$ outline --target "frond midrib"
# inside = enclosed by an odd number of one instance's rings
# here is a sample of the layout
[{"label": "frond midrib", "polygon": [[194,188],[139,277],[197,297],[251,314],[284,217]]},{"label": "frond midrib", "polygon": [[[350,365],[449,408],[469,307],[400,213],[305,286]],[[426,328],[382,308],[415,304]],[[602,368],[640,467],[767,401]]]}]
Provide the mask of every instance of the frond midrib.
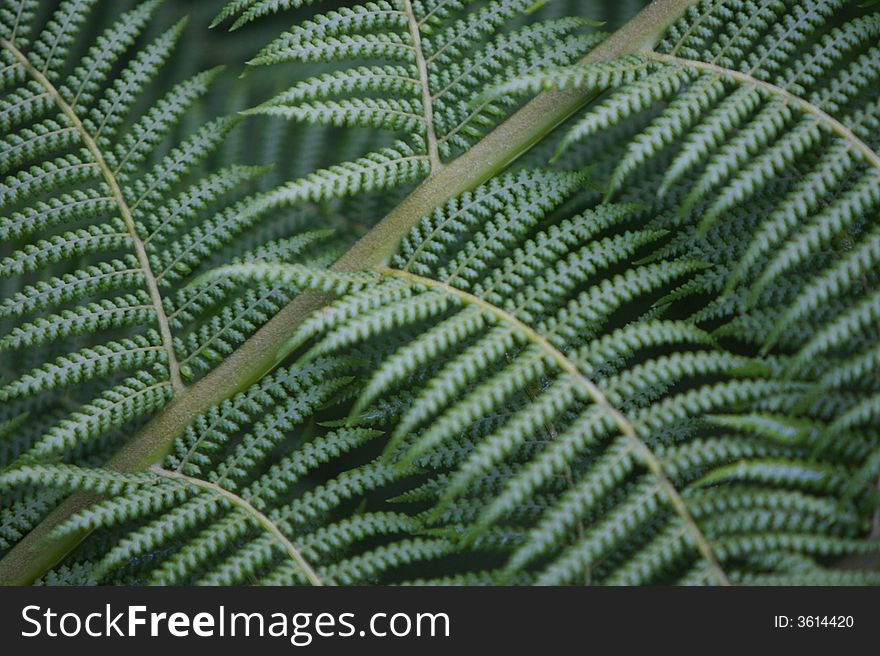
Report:
[{"label": "frond midrib", "polygon": [[413,9],[411,0],[401,0],[407,21],[414,54],[415,62],[418,73],[421,92],[421,102],[423,110],[426,134],[426,144],[432,175],[441,169],[443,165],[439,153],[439,146],[434,124],[433,109],[433,100],[429,84],[427,61],[423,51],[421,39],[421,28]]},{"label": "frond midrib", "polygon": [[498,322],[509,326],[551,359],[560,370],[568,374],[604,413],[608,415],[630,444],[650,473],[655,477],[658,487],[663,491],[671,505],[682,521],[684,530],[689,534],[701,556],[706,561],[719,585],[729,585],[729,581],[713,552],[712,546],[691,514],[682,496],[665,473],[661,460],[639,436],[634,424],[610,402],[605,394],[593,381],[583,374],[577,364],[557,348],[545,337],[533,328],[510,313],[482,298],[460,289],[448,283],[421,276],[407,271],[385,267],[376,267],[376,271],[380,276],[404,280],[415,286],[419,286],[452,296],[465,305],[474,306],[495,318]]},{"label": "frond midrib", "polygon": [[244,512],[279,543],[291,559],[301,570],[311,584],[315,586],[323,586],[323,582],[314,569],[306,560],[299,549],[289,540],[275,523],[246,499],[228,490],[217,484],[186,475],[178,471],[171,471],[156,465],[149,470],[160,477],[181,482],[209,492],[223,498],[233,506]]},{"label": "frond midrib", "polygon": [[147,288],[156,317],[163,348],[167,352],[169,380],[176,396],[184,391],[185,387],[180,372],[180,366],[176,356],[169,322],[165,312],[157,279],[153,272],[144,243],[138,233],[131,209],[123,193],[115,174],[107,162],[100,148],[94,138],[88,131],[72,106],[66,101],[52,82],[30,62],[26,55],[7,39],[0,37],[0,46],[10,52],[28,74],[44,89],[80,136],[85,146],[95,161],[119,209],[120,214],[128,230]]}]

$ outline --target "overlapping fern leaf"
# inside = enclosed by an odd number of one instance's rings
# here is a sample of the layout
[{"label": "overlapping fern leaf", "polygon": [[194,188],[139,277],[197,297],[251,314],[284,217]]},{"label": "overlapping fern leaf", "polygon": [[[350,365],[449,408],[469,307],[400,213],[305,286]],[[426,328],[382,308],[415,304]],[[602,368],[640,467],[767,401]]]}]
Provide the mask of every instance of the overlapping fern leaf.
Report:
[{"label": "overlapping fern leaf", "polygon": [[878,127],[880,116],[880,14],[841,0],[757,3],[735,1],[695,3],[654,50],[595,65],[544,71],[500,86],[500,92],[582,84],[610,90],[606,98],[575,124],[562,142],[563,151],[602,154],[608,198],[660,197],[652,202],[672,210],[669,222],[690,225],[694,235],[681,237],[678,247],[689,250],[691,240],[725,242],[717,260],[723,267],[703,289],[717,297],[700,313],[703,321],[726,322],[716,334],[759,346],[766,354],[775,344],[796,355],[788,364],[790,375],[802,375],[824,360],[815,394],[851,395],[832,419],[831,433],[860,427],[874,430],[878,419],[877,298],[880,203],[880,165]]},{"label": "overlapping fern leaf", "polygon": [[[0,474],[6,544],[10,544],[64,493],[89,489],[103,498],[56,528],[54,534],[95,532],[42,582],[197,583],[878,584],[878,572],[838,568],[841,558],[878,551],[880,449],[878,116],[880,22],[876,9],[838,0],[696,0],[654,49],[592,65],[573,64],[599,40],[582,32],[584,20],[521,21],[534,2],[360,2],[322,13],[303,0],[238,0],[216,18],[237,28],[275,11],[306,8],[308,16],[256,55],[251,66],[298,64],[295,86],[248,112],[391,137],[393,145],[342,160],[258,196],[223,205],[218,191],[205,206],[222,207],[199,224],[202,206],[180,210],[134,171],[110,134],[93,140],[91,113],[67,138],[47,134],[70,126],[64,104],[42,99],[5,143],[11,165],[6,203],[23,217],[39,184],[24,174],[32,143],[51,143],[60,158],[47,166],[44,150],[33,155],[42,176],[81,191],[93,178],[58,170],[98,151],[117,182],[117,195],[98,161],[95,184],[111,187],[107,205],[12,237],[5,262],[16,273],[14,287],[39,274],[75,290],[11,327],[3,343],[28,346],[24,369],[6,383],[2,434],[8,468]],[[558,140],[538,144],[529,166],[499,175],[421,218],[388,264],[354,274],[326,270],[336,244],[322,231],[293,236],[291,222],[251,231],[258,221],[272,222],[276,206],[369,199],[441,171],[517,106],[524,93],[575,86],[602,92]],[[196,417],[161,464],[138,474],[94,468],[114,430],[134,417],[107,410],[100,429],[52,438],[85,403],[108,409],[149,372],[129,350],[146,339],[163,396],[201,374],[303,288],[336,299],[291,330],[285,363],[258,383]],[[71,278],[107,251],[119,262],[130,245],[135,291],[122,307],[113,286],[94,299]],[[58,371],[107,381],[99,403],[70,393]],[[179,198],[236,176],[225,171],[171,184]],[[2,80],[18,93],[43,93],[12,58]],[[142,302],[125,325],[87,318]],[[128,241],[92,231],[102,210]],[[22,44],[38,72],[54,50]],[[47,67],[43,75],[65,100],[71,85]],[[0,13],[5,28],[29,12]],[[249,245],[229,250],[228,243],[244,233]],[[3,45],[27,38],[14,26]],[[62,5],[75,20],[78,3]]]},{"label": "overlapping fern leaf", "polygon": [[[367,500],[390,486],[401,473],[368,453],[381,432],[364,426],[326,429],[315,423],[323,406],[346,394],[358,367],[348,358],[329,357],[279,370],[242,394],[197,419],[163,464],[143,473],[129,474],[65,465],[20,467],[3,477],[7,487],[30,482],[54,485],[66,491],[89,489],[110,497],[57,527],[57,534],[84,528],[101,530],[76,559],[46,577],[46,583],[267,584],[342,584],[374,582],[389,570],[442,556],[452,549],[448,539],[418,535],[418,518],[402,510],[407,504],[367,506]],[[344,457],[359,463],[335,476],[315,478]]]},{"label": "overlapping fern leaf", "polygon": [[[408,0],[381,0],[374,2],[356,2],[302,21],[263,48],[248,64],[255,67],[294,63],[314,66],[317,71],[249,112],[323,125],[372,128],[396,135],[396,140],[388,146],[291,182],[277,191],[278,202],[296,203],[304,197],[336,197],[403,185],[417,181],[442,167],[444,162],[468,149],[519,105],[513,97],[495,98],[474,105],[473,100],[488,86],[528,70],[573,62],[602,39],[597,33],[585,34],[583,29],[590,21],[575,16],[522,23],[519,18],[536,8],[532,0],[495,0],[485,3]],[[271,12],[301,7],[309,2],[231,2],[214,23],[230,20],[235,30]]]},{"label": "overlapping fern leaf", "polygon": [[[870,582],[872,574],[837,572],[822,566],[843,556],[876,548],[861,540],[878,500],[863,483],[877,468],[864,465],[877,441],[858,433],[818,451],[824,433],[785,414],[810,385],[778,375],[786,362],[733,354],[689,320],[671,318],[677,307],[664,293],[704,271],[706,262],[661,254],[667,232],[644,227],[644,208],[630,204],[603,204],[583,210],[577,201],[584,175],[536,170],[505,175],[427,216],[405,241],[391,266],[369,274],[335,274],[299,265],[251,264],[221,268],[208,278],[278,282],[335,293],[341,298],[303,324],[292,340],[307,347],[297,364],[196,421],[164,466],[138,479],[63,469],[13,472],[5,483],[29,477],[71,486],[119,485],[130,491],[76,517],[70,525],[147,515],[175,504],[112,546],[98,570],[126,563],[138,571],[143,553],[173,548],[153,575],[155,581],[180,582],[170,570],[209,582],[292,582],[308,578],[353,581],[349,568],[470,554],[492,564],[486,572],[467,565],[454,571],[456,582],[641,583]],[[356,370],[334,407],[350,407],[348,420],[334,420],[270,468],[262,459],[282,444],[291,447],[290,418],[312,399],[328,402],[340,379],[314,372],[350,360]],[[337,454],[352,434],[373,439],[387,431],[383,456],[341,472],[321,487],[283,503],[315,452]],[[382,531],[386,521],[418,537],[386,542],[374,553],[337,560],[309,548],[315,537],[355,523]],[[398,495],[368,496],[370,506],[327,525],[310,525],[304,509],[312,503],[331,507],[362,493],[364,471],[372,482],[405,484]],[[267,516],[310,566],[285,553],[285,544],[228,497],[239,494]],[[249,424],[256,409],[267,413],[235,447],[218,437]],[[388,501],[425,509],[387,518]],[[179,506],[180,485],[197,486],[197,497]],[[289,375],[303,381],[294,394],[288,387]],[[387,580],[378,569],[367,580]],[[232,542],[250,534],[244,547]],[[653,261],[633,264],[653,252]]]},{"label": "overlapping fern leaf", "polygon": [[[602,204],[579,215],[551,211],[583,183],[577,174],[525,172],[504,177],[426,218],[405,242],[392,267],[378,271],[376,280],[307,321],[294,339],[314,342],[306,358],[387,341],[411,326],[414,335],[378,366],[354,407],[354,417],[390,394],[407,400],[392,428],[386,456],[400,466],[441,467],[449,470],[405,498],[440,501],[426,515],[427,524],[467,546],[496,542],[513,551],[503,571],[507,576],[528,571],[538,583],[746,582],[848,579],[819,565],[829,559],[875,547],[858,539],[868,528],[877,497],[866,484],[876,476],[876,434],[856,432],[828,446],[819,419],[794,419],[794,405],[812,385],[780,375],[788,359],[746,357],[724,349],[692,322],[662,318],[683,295],[662,293],[700,275],[706,263],[664,252],[664,231],[637,227],[645,216],[632,205]],[[236,270],[259,278],[284,276],[304,284],[298,270],[257,265]],[[647,263],[632,265],[645,251],[654,253]]]},{"label": "overlapping fern leaf", "polygon": [[[159,4],[147,1],[120,16],[86,48],[78,35],[96,9],[93,1],[70,0],[60,3],[39,30],[38,2],[6,1],[0,11],[0,277],[4,296],[0,304],[0,352],[3,364],[0,388],[0,467],[23,461],[103,462],[133,426],[147,418],[247,338],[295,294],[293,289],[268,286],[237,287],[222,282],[187,288],[194,271],[231,260],[323,263],[334,257],[330,248],[314,253],[310,245],[328,240],[326,232],[300,233],[301,224],[267,231],[274,218],[269,205],[243,194],[263,169],[237,165],[206,171],[204,165],[239,119],[220,117],[178,138],[184,115],[205,93],[218,71],[213,69],[158,91],[151,86],[185,27],[181,21],[146,44],[139,39]],[[3,496],[2,546],[9,547],[55,502],[54,497]]]}]

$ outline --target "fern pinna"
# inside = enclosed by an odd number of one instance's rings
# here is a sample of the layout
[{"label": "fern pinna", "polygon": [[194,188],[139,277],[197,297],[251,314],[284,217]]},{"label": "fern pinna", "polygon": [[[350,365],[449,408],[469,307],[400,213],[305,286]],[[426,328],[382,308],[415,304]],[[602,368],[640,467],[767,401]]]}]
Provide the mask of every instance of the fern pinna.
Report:
[{"label": "fern pinna", "polygon": [[[155,5],[147,2],[120,18],[96,53],[53,69],[54,51],[68,49],[88,6],[64,2],[32,44],[25,33],[35,7],[17,2],[2,15],[11,136],[4,139],[6,267],[10,297],[4,348],[25,349],[4,388],[3,537],[10,548],[67,493],[80,493],[34,533],[67,546],[40,580],[45,583],[853,584],[878,582],[877,571],[845,564],[850,556],[876,554],[880,467],[876,277],[878,197],[878,14],[846,1],[661,0],[608,39],[591,30],[590,17],[550,18],[531,2],[356,2],[326,12],[300,0],[238,0],[216,17],[239,35],[272,13],[291,10],[301,19],[249,60],[249,71],[288,71],[293,84],[243,114],[299,132],[306,122],[330,145],[338,128],[371,146],[253,196],[247,183],[265,171],[208,157],[237,119],[217,119],[174,146],[161,145],[212,74],[182,83],[138,117],[103,119],[112,89],[150,76],[126,73],[147,55],[123,54]],[[362,199],[388,215],[337,261],[339,241],[287,212],[308,212],[317,227],[325,209],[356,215]],[[92,283],[107,268],[130,263],[126,283]],[[143,441],[155,426],[167,427],[168,449]],[[88,57],[126,61],[117,78]],[[118,446],[151,459],[105,458]],[[141,387],[159,390],[149,403],[137,401]],[[501,172],[533,146],[523,165]],[[549,133],[574,113],[557,139]]]},{"label": "fern pinna", "polygon": [[[0,227],[4,252],[0,267],[5,292],[0,311],[5,328],[0,347],[4,355],[2,398],[3,462],[8,465],[21,460],[68,459],[99,464],[132,426],[151,415],[245,339],[295,294],[292,290],[260,286],[245,289],[222,283],[193,287],[186,286],[194,270],[235,257],[238,261],[326,261],[329,254],[308,255],[310,246],[328,237],[322,232],[298,234],[294,225],[286,237],[251,245],[251,251],[231,248],[241,235],[271,221],[270,205],[241,195],[248,182],[261,174],[260,167],[233,165],[208,172],[202,167],[239,118],[218,118],[178,140],[174,133],[188,109],[204,95],[219,70],[207,70],[164,91],[148,107],[137,106],[185,29],[182,21],[137,50],[134,45],[159,5],[149,1],[122,15],[80,54],[75,37],[95,2],[63,2],[38,34],[30,36],[37,2],[14,2],[2,12],[2,117]],[[3,545],[12,545],[56,498],[29,494],[5,497]]]},{"label": "fern pinna", "polygon": [[[670,214],[656,225],[682,225],[686,230],[668,252],[692,252],[695,246],[716,263],[716,270],[704,277],[699,289],[714,297],[696,316],[701,323],[712,325],[716,336],[770,353],[777,347],[786,354],[785,377],[809,379],[812,387],[800,407],[830,440],[855,430],[875,438],[878,404],[876,284],[880,179],[877,132],[880,19],[876,13],[863,13],[842,0],[764,6],[695,4],[654,49],[608,63],[544,71],[499,87],[504,93],[541,86],[584,85],[613,90],[609,97],[576,123],[560,143],[559,156],[579,143],[588,145],[573,161],[601,150],[606,198],[647,198]],[[621,130],[629,136],[610,150],[601,133]],[[635,188],[627,182],[640,173],[653,181]]]}]

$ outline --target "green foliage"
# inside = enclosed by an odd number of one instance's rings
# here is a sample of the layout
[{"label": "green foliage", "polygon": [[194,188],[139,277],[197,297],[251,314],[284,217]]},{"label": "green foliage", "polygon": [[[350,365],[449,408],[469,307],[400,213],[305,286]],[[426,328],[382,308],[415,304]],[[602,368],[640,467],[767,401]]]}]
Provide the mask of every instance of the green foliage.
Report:
[{"label": "green foliage", "polygon": [[[379,461],[367,462],[319,485],[308,482],[313,472],[330,462],[367,445],[382,433],[366,428],[342,428],[315,436],[307,425],[317,410],[350,382],[346,360],[330,358],[302,367],[293,367],[277,372],[246,393],[197,419],[166,461],[166,468],[154,467],[150,472],[130,475],[68,466],[27,466],[14,470],[4,480],[5,484],[47,482],[67,490],[85,489],[117,495],[75,516],[55,530],[59,535],[71,530],[138,525],[89,567],[87,582],[140,580],[158,584],[202,583],[227,584],[250,582],[289,584],[312,582],[352,583],[373,580],[386,568],[405,562],[436,557],[449,548],[441,538],[409,538],[417,530],[418,520],[404,513],[386,510],[369,512],[353,503],[362,495],[387,485],[396,474]],[[398,539],[371,550],[363,550],[364,542],[389,535]],[[316,568],[307,577],[291,558],[293,553]],[[160,550],[168,556],[159,564],[149,556]],[[267,524],[277,528],[288,539],[266,530]],[[299,431],[298,445],[292,446],[290,435]]]},{"label": "green foliage", "polygon": [[[880,20],[876,12],[829,24],[847,5],[842,1],[771,4],[754,11],[745,3],[731,3],[724,14],[711,2],[696,3],[654,50],[609,62],[543,71],[501,85],[495,92],[533,91],[538,88],[583,86],[614,91],[574,124],[560,145],[560,152],[660,106],[610,159],[606,198],[629,197],[635,175],[657,171],[657,183],[639,188],[640,197],[655,192],[687,220],[698,217],[698,238],[745,207],[762,206],[762,220],[748,227],[750,238],[733,261],[727,261],[727,314],[748,312],[767,298],[770,287],[789,291],[787,299],[765,323],[766,329],[752,338],[767,351],[797,325],[811,324],[814,340],[827,341],[826,330],[840,331],[834,323],[814,324],[809,318],[832,300],[847,297],[852,304],[872,296],[871,284],[862,274],[877,268],[877,235],[872,223],[880,205],[880,157],[875,153],[878,115],[877,90]],[[836,261],[825,261],[818,270],[809,266],[818,254],[837,248],[845,253]],[[798,364],[823,352],[810,342]],[[742,30],[728,27],[741,22]],[[842,340],[833,345],[847,348]]]},{"label": "green foliage", "polygon": [[[424,518],[429,534],[447,536],[465,549],[486,549],[501,539],[510,556],[495,580],[526,573],[537,583],[741,582],[749,579],[755,559],[766,556],[767,548],[815,559],[875,548],[855,540],[875,504],[869,491],[851,485],[872,448],[872,437],[859,434],[813,458],[825,428],[807,419],[792,426],[786,414],[776,419],[763,409],[784,405],[810,389],[809,382],[779,376],[783,365],[730,353],[690,321],[658,318],[659,312],[627,312],[627,308],[648,307],[663,291],[703,270],[703,263],[661,254],[662,231],[639,228],[645,217],[639,207],[606,203],[576,215],[562,209],[584,178],[575,174],[525,171],[500,178],[428,216],[403,243],[391,267],[352,288],[349,276],[338,276],[333,290],[346,295],[303,323],[292,340],[310,345],[301,362],[351,352],[377,352],[401,341],[367,378],[350,414],[355,425],[375,415],[374,402],[389,397],[400,399],[384,458],[399,468],[440,469],[443,473],[406,499],[435,500]],[[221,269],[216,276],[287,280],[299,286],[330,288],[329,283],[298,268],[271,266]],[[615,269],[653,251],[652,261]],[[658,311],[671,311],[661,298]]]},{"label": "green foliage", "polygon": [[[349,182],[350,168],[332,172],[334,195],[355,194],[365,189],[403,184],[419,179],[470,147],[507,116],[516,104],[510,96],[472,104],[486,86],[537,68],[572,63],[600,40],[596,34],[583,34],[583,28],[592,22],[582,18],[557,18],[516,26],[515,20],[534,9],[533,0],[505,0],[485,3],[399,0],[362,3],[320,14],[297,24],[262,49],[248,64],[254,68],[293,62],[301,64],[332,64],[332,70],[308,77],[246,113],[284,117],[296,121],[344,127],[362,126],[402,135],[403,141],[394,145],[394,154],[383,152],[366,158],[374,171],[366,182],[360,176]],[[217,18],[215,25],[235,17],[234,30],[268,13],[312,3],[297,2],[233,2]],[[301,198],[295,191],[286,197],[291,204]],[[359,169],[367,163],[360,159],[350,165]],[[321,177],[329,177],[331,172],[320,172]]]},{"label": "green foliage", "polygon": [[[0,550],[12,549],[66,494],[87,492],[101,496],[51,529],[51,540],[89,538],[39,582],[123,584],[875,584],[877,572],[837,569],[840,559],[877,552],[880,462],[879,132],[880,18],[875,10],[839,0],[694,1],[653,46],[587,64],[582,57],[603,41],[581,2],[538,7],[530,0],[353,2],[327,9],[310,0],[236,0],[216,15],[214,40],[252,46],[244,78],[228,81],[214,67],[165,86],[158,77],[184,27],[148,31],[159,3],[143,2],[84,37],[93,2],[66,0],[52,11],[18,0],[0,8],[0,244],[0,353]],[[390,261],[359,272],[334,263],[342,249],[376,222],[452,171],[493,129],[529,129],[507,119],[543,89],[593,100],[516,165],[427,210],[400,241]],[[160,420],[237,356],[278,316],[287,319],[276,362],[235,392],[192,414],[161,461],[140,472],[121,467],[110,456],[152,416]],[[254,28],[293,23],[267,46]],[[212,96],[211,85],[235,89],[235,100]],[[302,300],[317,312],[292,314]]]},{"label": "green foliage", "polygon": [[[282,226],[261,243],[236,242],[242,236],[278,221],[262,197],[243,197],[243,192],[265,169],[241,165],[217,166],[207,175],[203,167],[239,119],[220,117],[180,137],[175,134],[188,111],[203,98],[220,69],[211,69],[157,92],[149,89],[183,30],[183,21],[141,46],[137,42],[159,5],[150,1],[122,14],[85,49],[76,41],[77,28],[87,20],[94,3],[62,2],[39,32],[32,34],[37,2],[14,2],[2,13],[2,109],[4,137],[0,143],[0,220],[3,248],[0,271],[5,290],[1,306],[3,364],[0,422],[39,416],[5,445],[2,463],[99,458],[129,431],[232,351],[297,293],[288,286],[235,286],[222,282],[188,287],[193,275],[217,256],[237,262],[326,262],[327,253],[309,254],[310,246],[327,238],[327,232],[300,233],[296,226]],[[28,525],[16,520],[16,537]],[[156,98],[139,106],[138,97]]]}]

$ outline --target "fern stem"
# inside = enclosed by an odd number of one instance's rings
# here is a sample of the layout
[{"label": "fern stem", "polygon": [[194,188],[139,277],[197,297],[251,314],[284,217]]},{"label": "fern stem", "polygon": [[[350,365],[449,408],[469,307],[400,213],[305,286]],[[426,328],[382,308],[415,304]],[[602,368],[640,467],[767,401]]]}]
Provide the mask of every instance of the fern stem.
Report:
[{"label": "fern stem", "polygon": [[777,97],[795,106],[803,112],[813,116],[860,154],[871,167],[880,170],[880,156],[849,128],[816,105],[782,87],[757,78],[752,75],[710,63],[663,54],[652,51],[642,53],[649,59],[657,62],[704,72],[709,72],[761,90],[772,96]]},{"label": "fern stem", "polygon": [[165,312],[157,280],[153,272],[144,243],[138,233],[131,209],[126,200],[115,174],[108,164],[94,137],[90,134],[73,108],[63,97],[51,81],[29,61],[25,55],[11,42],[0,36],[0,47],[10,52],[28,74],[45,90],[79,135],[98,167],[114,199],[131,238],[137,259],[143,273],[157,321],[163,347],[167,354],[169,377],[175,396],[181,395],[185,389],[180,373],[180,366],[175,353],[169,322]]},{"label": "fern stem", "polygon": [[158,466],[153,466],[149,470],[162,477],[181,481],[219,496],[226,500],[232,505],[244,512],[255,521],[266,531],[275,538],[304,574],[312,586],[323,586],[323,582],[295,545],[290,541],[273,521],[244,498],[214,483],[191,477],[176,471],[167,470]]},{"label": "fern stem", "polygon": [[405,15],[407,19],[414,52],[421,90],[421,96],[425,125],[427,149],[431,167],[431,173],[439,171],[443,166],[439,153],[439,147],[434,124],[432,95],[430,90],[427,65],[421,42],[421,33],[417,19],[413,10],[411,0],[402,0]]},{"label": "fern stem", "polygon": [[[419,220],[450,199],[471,190],[502,171],[593,99],[598,91],[571,89],[544,92],[528,103],[468,151],[435,172],[343,255],[331,268],[337,271],[358,271],[382,265],[395,251],[401,239]],[[289,353],[285,346],[294,330],[308,315],[326,304],[327,298],[314,292],[299,296],[281,310],[210,373],[175,397],[127,442],[105,466],[121,471],[143,471],[162,459],[179,435],[200,413],[247,388],[279,364]],[[82,495],[74,494],[65,501],[0,560],[0,584],[31,583],[57,564],[85,538],[87,533],[71,533],[59,538],[48,538],[53,528],[82,506]],[[585,57],[581,63],[596,62],[653,48],[669,26],[698,0],[655,0]]]},{"label": "fern stem", "polygon": [[681,519],[685,530],[708,565],[717,583],[721,585],[730,585],[727,577],[713,553],[711,545],[694,519],[681,495],[664,471],[661,460],[639,436],[635,425],[609,401],[604,392],[590,379],[582,373],[576,363],[558,349],[545,337],[512,314],[479,297],[448,284],[408,272],[380,266],[377,270],[380,275],[404,280],[415,286],[436,290],[457,299],[463,304],[475,306],[501,323],[511,327],[529,342],[537,347],[556,364],[559,369],[569,375],[576,383],[613,422],[630,443],[631,447],[639,456],[643,464],[655,478],[659,488],[666,496],[670,504]]}]

